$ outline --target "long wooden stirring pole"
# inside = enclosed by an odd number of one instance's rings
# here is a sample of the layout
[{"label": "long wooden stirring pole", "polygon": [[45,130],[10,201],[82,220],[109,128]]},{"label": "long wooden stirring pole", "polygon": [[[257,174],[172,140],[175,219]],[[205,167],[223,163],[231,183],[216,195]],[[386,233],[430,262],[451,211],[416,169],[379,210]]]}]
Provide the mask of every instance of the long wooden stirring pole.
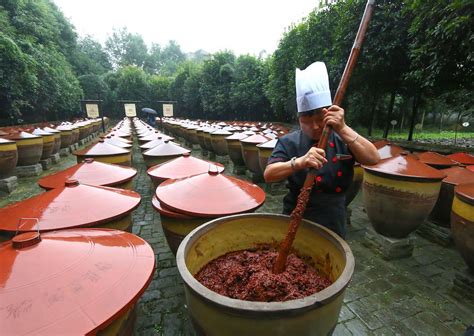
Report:
[{"label": "long wooden stirring pole", "polygon": [[[280,245],[279,252],[272,271],[276,274],[279,274],[285,270],[286,262],[287,258],[296,235],[297,230],[305,211],[314,182],[315,177],[313,171],[308,171],[304,184],[297,199],[297,204],[291,215],[291,220],[288,232],[285,238]],[[341,105],[351,76],[359,55],[362,43],[366,34],[374,8],[375,0],[368,0],[364,12],[354,43],[333,101],[333,105]],[[325,125],[317,147],[323,149],[327,148],[327,143],[331,133],[332,129],[329,125]]]}]

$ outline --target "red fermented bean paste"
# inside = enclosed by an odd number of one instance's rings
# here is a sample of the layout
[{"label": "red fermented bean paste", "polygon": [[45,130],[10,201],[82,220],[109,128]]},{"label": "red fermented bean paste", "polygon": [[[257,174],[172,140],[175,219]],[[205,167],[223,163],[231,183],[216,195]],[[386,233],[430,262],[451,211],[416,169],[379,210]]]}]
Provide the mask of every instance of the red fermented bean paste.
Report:
[{"label": "red fermented bean paste", "polygon": [[237,299],[250,301],[273,302],[284,301],[302,298],[320,291],[331,285],[331,281],[324,275],[318,273],[318,271],[293,253],[288,256],[286,268],[282,273],[274,274],[272,269],[278,253],[273,250],[260,250],[254,251],[242,250],[240,251],[232,252],[211,261],[198,272],[195,277],[199,282],[211,290],[228,297]]}]

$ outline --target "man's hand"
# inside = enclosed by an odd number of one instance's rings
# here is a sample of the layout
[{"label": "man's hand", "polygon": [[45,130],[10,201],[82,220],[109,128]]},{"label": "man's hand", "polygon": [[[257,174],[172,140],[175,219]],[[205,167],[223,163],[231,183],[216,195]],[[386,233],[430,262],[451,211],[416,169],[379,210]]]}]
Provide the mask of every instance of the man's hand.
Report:
[{"label": "man's hand", "polygon": [[312,147],[304,156],[297,158],[295,163],[296,169],[297,170],[299,170],[307,168],[313,168],[318,169],[322,168],[323,164],[327,163],[327,159],[325,157],[325,152],[323,149],[315,148],[317,147]]},{"label": "man's hand", "polygon": [[344,109],[336,105],[333,105],[328,108],[323,108],[322,110],[324,117],[323,121],[324,125],[328,125],[330,126],[338,133],[346,126],[344,118]]}]

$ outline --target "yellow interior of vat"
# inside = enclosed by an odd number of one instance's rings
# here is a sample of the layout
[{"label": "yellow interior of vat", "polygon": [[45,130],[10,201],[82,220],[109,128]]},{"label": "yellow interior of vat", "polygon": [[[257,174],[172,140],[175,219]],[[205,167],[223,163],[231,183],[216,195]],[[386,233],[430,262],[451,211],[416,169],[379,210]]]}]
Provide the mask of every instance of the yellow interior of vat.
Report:
[{"label": "yellow interior of vat", "polygon": [[[212,228],[196,239],[185,253],[186,264],[190,273],[194,275],[204,266],[212,260],[229,252],[253,248],[263,244],[279,244],[287,233],[289,221],[288,217],[267,217],[232,218]],[[298,230],[293,246],[298,256],[311,258],[317,270],[328,276],[333,283],[341,274],[344,269],[346,262],[345,252],[337,243],[333,237],[323,229],[307,222],[302,222]]]}]

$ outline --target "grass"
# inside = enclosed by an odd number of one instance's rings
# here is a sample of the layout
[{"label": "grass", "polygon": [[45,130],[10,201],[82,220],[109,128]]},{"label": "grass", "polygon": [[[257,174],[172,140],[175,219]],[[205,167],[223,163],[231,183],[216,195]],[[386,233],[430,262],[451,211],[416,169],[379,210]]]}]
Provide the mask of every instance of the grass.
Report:
[{"label": "grass", "polygon": [[[422,131],[415,130],[413,136],[413,140],[424,140],[447,139],[455,139],[455,131],[442,131],[440,132],[436,130],[420,130]],[[408,136],[408,131],[404,131],[400,132],[396,130],[392,133],[390,129],[390,131],[387,138],[392,139],[407,140]],[[457,132],[457,139],[474,139],[474,132]],[[383,134],[383,129],[375,129],[372,133],[372,138],[382,138]],[[362,131],[361,129],[361,134],[366,134],[366,130]]]}]

